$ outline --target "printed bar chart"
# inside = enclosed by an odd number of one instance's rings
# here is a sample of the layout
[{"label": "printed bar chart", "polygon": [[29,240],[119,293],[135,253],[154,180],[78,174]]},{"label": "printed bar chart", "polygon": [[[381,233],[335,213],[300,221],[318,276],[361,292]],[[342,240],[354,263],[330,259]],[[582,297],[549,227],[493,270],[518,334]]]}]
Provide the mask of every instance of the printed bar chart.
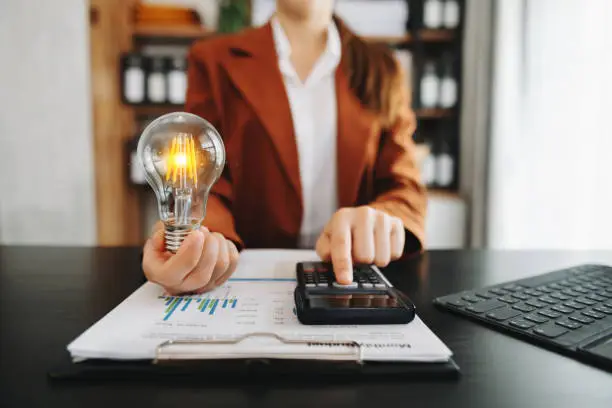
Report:
[{"label": "printed bar chart", "polygon": [[238,297],[228,297],[220,298],[216,297],[186,296],[160,296],[159,299],[165,301],[164,315],[163,320],[168,321],[178,309],[179,312],[187,312],[192,309],[198,312],[206,315],[213,316],[217,313],[219,309],[232,309],[236,308],[238,301]]}]

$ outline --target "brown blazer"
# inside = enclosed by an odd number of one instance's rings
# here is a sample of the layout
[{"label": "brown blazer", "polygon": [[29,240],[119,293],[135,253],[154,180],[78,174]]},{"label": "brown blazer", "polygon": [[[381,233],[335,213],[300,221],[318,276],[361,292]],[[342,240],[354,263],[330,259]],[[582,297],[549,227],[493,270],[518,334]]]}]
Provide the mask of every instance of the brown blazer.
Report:
[{"label": "brown blazer", "polygon": [[[302,217],[302,202],[297,151],[290,110],[274,46],[270,23],[258,28],[251,28],[240,33],[197,42],[190,50],[188,61],[188,86],[185,109],[208,120],[218,129],[224,140],[226,151],[226,165],[223,175],[213,188],[207,204],[207,213],[203,224],[213,231],[217,231],[238,244],[239,248],[296,248]],[[375,116],[364,108],[349,87],[341,62],[336,72],[337,117],[338,129],[337,149],[338,199],[340,207],[370,205],[400,218],[408,231],[406,250],[410,252],[422,250],[424,242],[424,224],[426,197],[415,163],[412,135],[415,128],[415,119],[407,103],[403,118],[392,131],[382,131]]]}]

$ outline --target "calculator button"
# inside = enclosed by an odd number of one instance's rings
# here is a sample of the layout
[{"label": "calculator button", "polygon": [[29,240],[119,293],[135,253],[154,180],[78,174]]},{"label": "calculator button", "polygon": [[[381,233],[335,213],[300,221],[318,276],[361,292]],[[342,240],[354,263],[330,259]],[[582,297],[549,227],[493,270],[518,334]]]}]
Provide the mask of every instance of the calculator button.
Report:
[{"label": "calculator button", "polygon": [[371,283],[362,283],[362,287],[365,288],[370,289],[374,287],[375,286]]},{"label": "calculator button", "polygon": [[344,285],[337,282],[333,282],[333,286],[337,288],[344,289],[353,289],[358,287],[358,283],[357,282],[353,282],[349,284]]},{"label": "calculator button", "polygon": [[327,265],[323,264],[320,264],[316,266],[316,268],[317,272],[321,273],[325,273],[329,271],[329,269]]},{"label": "calculator button", "polygon": [[309,288],[313,288],[316,287],[316,284],[312,283],[307,283],[305,286]]},{"label": "calculator button", "polygon": [[386,287],[387,286],[383,283],[376,283],[378,284],[374,284],[374,287],[378,289],[385,289]]},{"label": "calculator button", "polygon": [[315,271],[315,267],[313,264],[309,263],[304,263],[302,266],[304,272],[309,273],[313,272]]},{"label": "calculator button", "polygon": [[317,287],[327,287],[329,286],[328,283],[324,282],[319,282],[317,285]]}]

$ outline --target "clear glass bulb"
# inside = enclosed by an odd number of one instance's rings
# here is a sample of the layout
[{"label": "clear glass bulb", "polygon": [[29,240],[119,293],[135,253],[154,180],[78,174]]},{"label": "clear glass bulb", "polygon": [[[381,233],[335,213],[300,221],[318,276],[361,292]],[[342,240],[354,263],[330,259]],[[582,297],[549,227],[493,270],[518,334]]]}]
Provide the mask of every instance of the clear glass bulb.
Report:
[{"label": "clear glass bulb", "polygon": [[199,228],[206,214],[207,199],[211,188],[221,175],[225,162],[225,148],[220,134],[208,121],[196,115],[183,112],[176,112],[161,116],[149,124],[144,130],[139,139],[137,154],[144,168],[147,180],[157,196],[159,215],[165,227],[165,243],[167,251],[175,253],[191,230]]}]

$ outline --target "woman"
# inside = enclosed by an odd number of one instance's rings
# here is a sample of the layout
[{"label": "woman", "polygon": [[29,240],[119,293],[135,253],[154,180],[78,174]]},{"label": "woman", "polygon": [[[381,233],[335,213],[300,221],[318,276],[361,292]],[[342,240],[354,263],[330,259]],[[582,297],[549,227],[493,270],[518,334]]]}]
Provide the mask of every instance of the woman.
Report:
[{"label": "woman", "polygon": [[227,161],[223,176],[214,187],[208,202],[204,227],[191,233],[175,256],[164,253],[161,226],[144,247],[143,269],[148,279],[160,284],[172,293],[203,292],[223,283],[234,272],[240,248],[314,248],[321,258],[332,262],[339,284],[352,282],[352,263],[373,263],[382,267],[406,253],[419,252],[423,247],[426,198],[414,162],[412,136],[415,129],[415,120],[399,66],[388,48],[367,43],[352,33],[333,13],[333,0],[277,0],[277,12],[266,25],[237,34],[199,42],[190,49],[186,110],[207,119],[219,130],[225,141]]}]

